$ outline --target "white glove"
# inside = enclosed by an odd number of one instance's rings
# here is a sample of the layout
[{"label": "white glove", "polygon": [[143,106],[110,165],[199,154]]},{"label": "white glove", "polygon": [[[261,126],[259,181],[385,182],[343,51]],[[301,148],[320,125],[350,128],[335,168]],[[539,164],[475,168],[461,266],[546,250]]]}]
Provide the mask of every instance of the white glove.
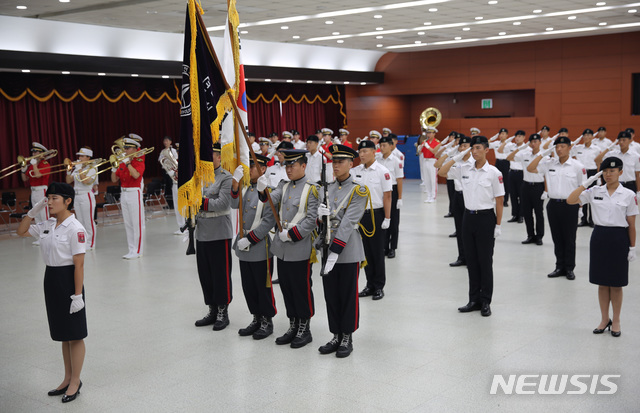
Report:
[{"label": "white glove", "polygon": [[[39,162],[38,161],[35,157],[34,159],[31,159],[30,162],[31,165],[35,165]],[[616,141],[617,143],[617,140]]]},{"label": "white glove", "polygon": [[635,247],[629,247],[628,260],[630,262],[635,260],[636,258],[636,251]]},{"label": "white glove", "polygon": [[603,171],[601,171],[587,179],[583,184],[584,189],[585,188],[589,188],[593,183],[597,181],[597,180],[603,173]]},{"label": "white glove", "polygon": [[578,219],[582,220],[583,216],[584,216],[584,212],[583,212],[582,208],[579,208],[578,213]]},{"label": "white glove", "polygon": [[489,142],[491,142],[498,138],[499,134],[496,134],[492,136],[489,140]]},{"label": "white glove", "polygon": [[111,168],[111,172],[114,173],[116,173],[117,172],[117,168]]},{"label": "white glove", "polygon": [[173,178],[175,175],[175,171],[171,170],[167,171],[168,176],[173,179]]},{"label": "white glove", "polygon": [[248,251],[251,244],[249,240],[245,237],[243,237],[237,241],[237,246],[239,250],[244,251]]},{"label": "white glove", "polygon": [[324,148],[321,146],[318,147],[318,152],[320,152],[322,154],[326,153],[325,152]]},{"label": "white glove", "polygon": [[545,149],[539,152],[539,156],[542,156],[543,158],[547,156],[553,152],[555,148],[553,145],[552,145]]},{"label": "white glove", "polygon": [[457,163],[460,162],[471,150],[471,148],[467,148],[467,149],[461,152],[460,152],[451,158]]},{"label": "white glove", "polygon": [[509,143],[514,140],[515,136],[516,135],[509,137],[504,141],[507,143]]},{"label": "white glove", "polygon": [[34,219],[46,206],[48,201],[48,200],[47,196],[39,201],[27,212],[27,216]]},{"label": "white glove", "polygon": [[390,225],[390,219],[385,217],[381,225],[381,229],[388,229]]},{"label": "white glove", "polygon": [[518,151],[522,150],[527,146],[529,145],[525,142],[524,142],[522,143],[516,148]]},{"label": "white glove", "polygon": [[82,294],[78,295],[71,295],[70,297],[72,300],[70,307],[70,312],[68,313],[72,314],[78,312],[84,308],[85,304],[83,300]]},{"label": "white glove", "polygon": [[242,165],[240,165],[234,170],[233,175],[233,180],[237,181],[235,182],[239,182],[243,179],[244,175],[244,170]]},{"label": "white glove", "polygon": [[545,190],[540,197],[541,200],[545,200],[549,198],[548,194]]},{"label": "white glove", "polygon": [[26,174],[27,171],[29,166],[27,165],[21,168],[21,172]]},{"label": "white glove", "polygon": [[445,146],[444,144],[444,148],[449,148],[455,144],[455,140],[452,140],[452,141],[448,143]]},{"label": "white glove", "polygon": [[401,209],[403,205],[403,203],[402,199],[398,199],[397,202],[397,209]]},{"label": "white glove", "polygon": [[286,230],[284,230],[279,233],[279,237],[282,242],[286,242],[291,241],[291,239],[288,235],[288,231]]},{"label": "white glove", "polygon": [[576,145],[582,140],[583,136],[584,135],[580,135],[573,143],[572,141],[572,146]]},{"label": "white glove", "polygon": [[67,168],[67,172],[66,170],[68,176],[74,175],[73,174],[76,169],[76,167],[72,167],[74,168]]},{"label": "white glove", "polygon": [[326,205],[321,203],[318,207],[318,215],[320,218],[331,215],[330,214],[330,210]]},{"label": "white glove", "polygon": [[264,175],[263,175],[259,177],[257,181],[257,190],[260,192],[264,191],[267,188],[268,184],[268,180],[266,176]]},{"label": "white glove", "polygon": [[618,139],[617,139],[611,143],[607,148],[607,150],[611,150],[614,146],[618,144]]},{"label": "white glove", "polygon": [[328,255],[323,274],[328,274],[333,268],[339,256],[335,253],[331,251],[329,255]]},{"label": "white glove", "polygon": [[501,234],[501,227],[500,225],[496,225],[494,231],[494,238],[498,238]]}]

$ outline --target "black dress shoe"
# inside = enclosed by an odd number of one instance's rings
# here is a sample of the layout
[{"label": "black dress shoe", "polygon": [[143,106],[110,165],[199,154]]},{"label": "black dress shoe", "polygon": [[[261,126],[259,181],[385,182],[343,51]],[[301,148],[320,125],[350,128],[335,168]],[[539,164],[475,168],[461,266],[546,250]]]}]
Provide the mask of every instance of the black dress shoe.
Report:
[{"label": "black dress shoe", "polygon": [[463,313],[481,310],[481,304],[473,301],[469,301],[465,306],[461,307],[458,308],[458,311]]},{"label": "black dress shoe", "polygon": [[573,280],[575,279],[575,275],[573,271],[571,270],[570,270],[566,272],[566,278],[569,280]]},{"label": "black dress shoe", "polygon": [[447,213],[444,217],[445,218],[449,218],[453,217],[453,214],[451,212]]},{"label": "black dress shoe", "polygon": [[457,232],[455,232],[451,234],[447,237],[453,238],[457,237]]},{"label": "black dress shoe", "polygon": [[358,297],[365,297],[373,295],[374,293],[373,289],[369,288],[371,287],[366,286],[358,295],[360,296]]},{"label": "black dress shoe", "polygon": [[76,399],[80,392],[80,390],[82,386],[82,382],[80,380],[80,383],[76,392],[72,395],[70,395],[64,394],[62,398],[62,403],[67,403],[72,401]]},{"label": "black dress shoe", "polygon": [[550,278],[554,278],[559,277],[566,274],[563,269],[556,268],[553,272],[549,273],[548,276]]},{"label": "black dress shoe", "polygon": [[63,394],[66,393],[67,388],[68,390],[69,385],[66,386],[60,389],[54,389],[49,391],[48,394],[50,396],[58,396]]},{"label": "black dress shoe", "polygon": [[611,328],[612,322],[611,318],[603,329],[599,329],[597,328],[593,330],[593,334],[601,334],[608,329],[610,330]]},{"label": "black dress shoe", "polygon": [[467,263],[459,258],[454,262],[448,264],[452,267],[454,267],[465,266],[466,264]]},{"label": "black dress shoe", "polygon": [[519,223],[523,223],[524,221],[523,217],[519,217],[517,222]]},{"label": "black dress shoe", "polygon": [[375,293],[372,298],[374,300],[379,300],[383,298],[384,296],[384,291],[381,289],[379,289],[375,291]]},{"label": "black dress shoe", "polygon": [[392,259],[395,258],[396,254],[394,249],[393,249],[388,252],[387,257],[388,258]]},{"label": "black dress shoe", "polygon": [[533,237],[528,237],[528,238],[521,242],[521,244],[531,244],[536,242],[536,239]]},{"label": "black dress shoe", "polygon": [[537,238],[535,242],[537,246],[543,245],[543,242],[541,238]]},{"label": "black dress shoe", "polygon": [[514,216],[512,216],[511,219],[510,218],[507,222],[511,223],[519,221],[518,220],[518,218]]},{"label": "black dress shoe", "polygon": [[340,344],[340,338],[338,334],[334,334],[334,336],[329,342],[322,346],[318,348],[318,350],[321,354],[325,355],[326,354],[330,354],[336,351],[337,351],[338,348]]},{"label": "black dress shoe", "polygon": [[483,317],[487,317],[491,315],[490,303],[483,303],[481,309],[481,314]]}]

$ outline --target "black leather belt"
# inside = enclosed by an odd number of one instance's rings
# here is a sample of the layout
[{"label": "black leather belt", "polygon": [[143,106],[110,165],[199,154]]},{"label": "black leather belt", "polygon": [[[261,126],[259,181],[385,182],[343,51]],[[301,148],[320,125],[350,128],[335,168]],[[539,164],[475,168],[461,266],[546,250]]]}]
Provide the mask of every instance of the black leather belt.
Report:
[{"label": "black leather belt", "polygon": [[492,214],[494,213],[494,209],[475,210],[472,210],[466,209],[466,212],[472,215],[481,215]]},{"label": "black leather belt", "polygon": [[523,181],[524,184],[535,186],[533,185],[542,185],[545,183],[543,182],[533,182]]},{"label": "black leather belt", "polygon": [[558,199],[550,198],[550,201],[555,202],[566,203],[566,199]]}]

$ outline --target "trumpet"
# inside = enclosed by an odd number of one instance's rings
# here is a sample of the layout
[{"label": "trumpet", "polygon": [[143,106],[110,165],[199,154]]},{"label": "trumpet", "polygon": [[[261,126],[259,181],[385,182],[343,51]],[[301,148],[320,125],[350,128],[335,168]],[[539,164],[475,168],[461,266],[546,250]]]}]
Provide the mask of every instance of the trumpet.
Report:
[{"label": "trumpet", "polygon": [[122,152],[119,155],[111,154],[108,160],[104,160],[98,164],[93,166],[95,168],[99,168],[100,166],[107,165],[106,167],[97,171],[96,175],[109,171],[113,168],[116,169],[118,168],[120,163],[124,162],[128,158],[132,158],[141,156],[150,153],[154,151],[154,147],[149,148],[144,148],[137,151],[129,155]]},{"label": "trumpet", "polygon": [[[73,170],[76,166],[80,165],[84,168],[89,167],[89,168],[93,165],[98,164],[104,160],[101,158],[92,159],[84,161],[71,161],[69,158],[65,158],[62,164],[55,165],[51,166],[49,172],[40,174],[45,176],[57,173],[65,172],[69,172]],[[33,170],[29,172],[30,177],[34,177]]]},{"label": "trumpet", "polygon": [[369,138],[370,137],[366,136],[363,138],[356,138],[356,144],[358,144],[359,145],[361,141],[368,140]]},{"label": "trumpet", "polygon": [[1,176],[0,175],[0,180],[15,173],[19,171],[30,163],[31,160],[35,159],[42,158],[42,160],[47,160],[57,156],[58,152],[56,149],[52,149],[29,157],[24,157],[19,155],[17,158],[17,163],[11,165],[0,170],[0,173],[7,171],[10,171]]}]

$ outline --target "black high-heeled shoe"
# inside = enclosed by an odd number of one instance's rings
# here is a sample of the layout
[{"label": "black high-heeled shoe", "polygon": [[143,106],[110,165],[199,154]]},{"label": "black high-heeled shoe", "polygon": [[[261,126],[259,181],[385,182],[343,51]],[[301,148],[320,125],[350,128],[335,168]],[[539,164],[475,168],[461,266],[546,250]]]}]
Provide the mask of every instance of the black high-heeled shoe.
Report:
[{"label": "black high-heeled shoe", "polygon": [[63,388],[59,389],[54,389],[49,391],[48,394],[50,396],[58,396],[63,394],[66,393],[67,388],[68,390],[69,385],[68,385]]},{"label": "black high-heeled shoe", "polygon": [[621,335],[621,331],[615,331],[611,330],[611,335],[614,337],[620,337]]},{"label": "black high-heeled shoe", "polygon": [[603,329],[599,329],[597,328],[593,330],[593,333],[596,334],[602,334],[605,330],[609,329],[610,331],[612,323],[612,322],[611,318]]},{"label": "black high-heeled shoe", "polygon": [[81,387],[82,387],[82,383],[81,380],[77,390],[73,395],[69,395],[65,394],[64,395],[62,398],[62,403],[65,403],[70,402],[76,399],[77,396],[79,395]]}]

